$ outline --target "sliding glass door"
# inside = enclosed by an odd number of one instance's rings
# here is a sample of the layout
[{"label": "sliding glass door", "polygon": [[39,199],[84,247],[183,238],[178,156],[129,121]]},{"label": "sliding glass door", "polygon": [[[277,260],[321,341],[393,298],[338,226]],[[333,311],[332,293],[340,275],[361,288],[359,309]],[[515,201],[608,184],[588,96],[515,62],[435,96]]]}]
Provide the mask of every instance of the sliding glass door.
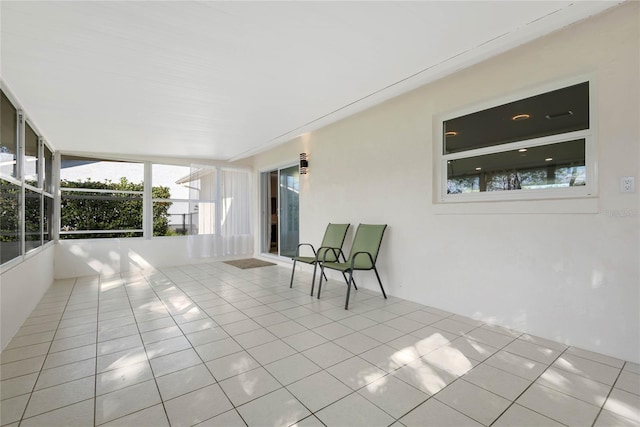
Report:
[{"label": "sliding glass door", "polygon": [[299,240],[299,171],[297,165],[267,172],[261,173],[262,185],[262,204],[263,208],[262,233],[262,252],[287,257],[294,256]]}]

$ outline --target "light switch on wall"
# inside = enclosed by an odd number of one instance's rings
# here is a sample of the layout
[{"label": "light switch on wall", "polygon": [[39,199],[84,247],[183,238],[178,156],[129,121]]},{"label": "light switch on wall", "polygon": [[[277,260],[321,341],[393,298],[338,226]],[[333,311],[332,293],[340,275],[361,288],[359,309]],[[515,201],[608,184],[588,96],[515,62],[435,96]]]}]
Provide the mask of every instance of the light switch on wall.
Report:
[{"label": "light switch on wall", "polygon": [[635,191],[635,177],[631,176],[627,176],[629,177],[621,177],[620,186],[620,192],[623,193],[634,193]]}]

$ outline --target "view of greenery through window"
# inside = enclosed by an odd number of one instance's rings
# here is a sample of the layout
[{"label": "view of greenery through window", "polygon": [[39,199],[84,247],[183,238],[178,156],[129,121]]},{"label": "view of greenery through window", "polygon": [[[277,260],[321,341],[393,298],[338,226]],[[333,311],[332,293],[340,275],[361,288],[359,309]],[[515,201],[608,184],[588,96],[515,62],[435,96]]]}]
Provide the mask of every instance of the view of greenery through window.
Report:
[{"label": "view of greenery through window", "polygon": [[[108,180],[104,182],[82,181],[62,181],[61,186],[63,193],[61,201],[61,237],[66,239],[81,238],[86,238],[88,233],[74,233],[92,230],[91,237],[134,237],[141,236],[143,213],[143,199],[144,183],[130,183],[126,177],[121,177],[118,182],[112,182]],[[153,225],[154,235],[163,236],[175,234],[168,226],[169,216],[168,211],[172,202],[154,203],[153,210]],[[170,198],[169,187],[157,186],[152,188],[152,198]],[[79,189],[83,191],[63,191],[66,189]],[[103,231],[97,234],[96,230]],[[96,192],[90,190],[101,190]]]}]

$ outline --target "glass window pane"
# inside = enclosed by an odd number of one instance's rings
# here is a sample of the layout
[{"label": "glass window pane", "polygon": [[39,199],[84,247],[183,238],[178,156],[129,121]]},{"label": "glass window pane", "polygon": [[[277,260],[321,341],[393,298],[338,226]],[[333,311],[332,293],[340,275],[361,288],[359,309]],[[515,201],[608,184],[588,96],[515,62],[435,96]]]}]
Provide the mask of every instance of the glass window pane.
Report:
[{"label": "glass window pane", "polygon": [[44,209],[43,218],[43,238],[44,242],[52,241],[51,230],[52,225],[53,203],[53,198],[44,195],[44,200],[43,211]]},{"label": "glass window pane", "polygon": [[586,82],[513,102],[452,119],[444,122],[444,153],[448,154],[552,135],[587,129],[589,128],[589,83]]},{"label": "glass window pane", "polygon": [[157,164],[152,164],[152,180],[153,192],[152,197],[155,199],[161,198],[166,199],[178,199],[189,200],[189,183],[188,178],[190,175],[191,169],[187,166],[181,166]]},{"label": "glass window pane", "polygon": [[1,264],[20,256],[20,236],[19,232],[20,228],[19,215],[20,187],[0,179],[0,252]]},{"label": "glass window pane", "polygon": [[2,92],[1,97],[0,112],[1,116],[0,131],[0,173],[12,177],[17,177],[16,163],[17,149],[17,110]]},{"label": "glass window pane", "polygon": [[144,182],[144,164],[140,163],[109,161],[87,158],[64,156],[61,159],[61,165],[60,178],[62,187],[68,186],[79,187],[78,185],[67,185],[67,182],[103,182],[119,183],[124,178],[127,183],[131,183],[140,184]]},{"label": "glass window pane", "polygon": [[[143,203],[141,194],[98,193],[86,192],[63,192],[61,202],[61,238],[85,238],[89,236],[78,237],[74,234],[64,234],[70,232],[88,230],[137,230],[142,229],[142,207]],[[124,234],[108,233],[104,237],[131,237],[139,235],[139,232],[132,231]]]},{"label": "glass window pane", "polygon": [[280,204],[279,226],[280,240],[280,255],[290,257],[295,255],[296,249],[299,243],[299,171],[298,166],[280,170],[280,186],[279,190]]},{"label": "glass window pane", "polygon": [[50,193],[52,192],[53,184],[52,171],[53,173],[53,155],[52,153],[46,144],[43,144],[44,164],[44,187],[45,191]]},{"label": "glass window pane", "polygon": [[26,188],[25,193],[25,252],[38,247],[42,245],[42,195]]},{"label": "glass window pane", "polygon": [[585,139],[577,140],[486,155],[447,161],[447,194],[478,192],[570,187],[586,185],[585,150]]},{"label": "glass window pane", "polygon": [[26,183],[36,187],[38,186],[38,146],[39,138],[32,128],[27,123],[25,127],[25,154],[24,175]]}]

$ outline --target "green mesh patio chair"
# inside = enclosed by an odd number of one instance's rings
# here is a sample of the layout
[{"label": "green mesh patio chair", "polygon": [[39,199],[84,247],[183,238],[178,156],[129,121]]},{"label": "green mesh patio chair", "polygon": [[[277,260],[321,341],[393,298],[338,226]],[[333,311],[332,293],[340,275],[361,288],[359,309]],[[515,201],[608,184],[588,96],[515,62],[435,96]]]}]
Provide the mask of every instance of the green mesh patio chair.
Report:
[{"label": "green mesh patio chair", "polygon": [[[347,283],[347,291],[345,305],[345,309],[348,309],[351,284],[355,284],[353,277],[353,272],[357,270],[374,270],[384,298],[386,299],[387,297],[376,268],[376,261],[387,224],[379,225],[360,224],[356,231],[349,257],[343,262],[335,261],[323,256],[319,263],[321,272],[318,289],[318,299],[320,296],[323,276],[327,279],[324,270],[326,268],[339,271],[343,274]],[[350,279],[345,278],[348,271]]]},{"label": "green mesh patio chair", "polygon": [[[290,286],[292,289],[296,263],[301,262],[308,264],[313,264],[314,267],[311,290],[311,295],[313,295],[318,261],[320,258],[338,262],[341,255],[343,260],[345,259],[342,251],[342,247],[350,224],[335,224],[329,223],[327,227],[320,247],[316,250],[313,245],[306,243],[299,244],[296,249],[296,255],[292,257],[293,265]],[[300,248],[304,246],[309,246],[313,252],[313,256],[300,256]]]}]

